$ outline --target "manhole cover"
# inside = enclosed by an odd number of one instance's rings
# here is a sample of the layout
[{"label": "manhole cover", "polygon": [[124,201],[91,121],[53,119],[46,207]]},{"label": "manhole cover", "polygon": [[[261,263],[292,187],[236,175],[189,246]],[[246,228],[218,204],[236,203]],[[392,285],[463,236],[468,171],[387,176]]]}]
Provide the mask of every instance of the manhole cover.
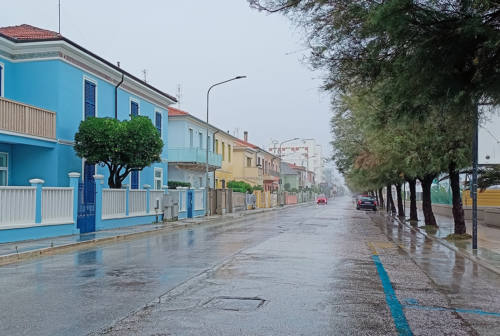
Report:
[{"label": "manhole cover", "polygon": [[223,296],[219,297],[215,297],[211,299],[204,303],[204,306],[217,309],[235,311],[252,311],[257,309],[264,305],[264,303],[267,301],[258,297],[236,297]]}]

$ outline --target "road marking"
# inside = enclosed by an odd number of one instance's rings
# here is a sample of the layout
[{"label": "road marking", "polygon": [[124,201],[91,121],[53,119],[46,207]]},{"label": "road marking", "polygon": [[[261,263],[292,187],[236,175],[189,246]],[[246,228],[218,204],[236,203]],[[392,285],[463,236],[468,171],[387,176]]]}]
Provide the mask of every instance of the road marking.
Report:
[{"label": "road marking", "polygon": [[366,243],[372,254],[373,255],[378,255],[377,251],[375,247],[372,242],[368,242]]},{"label": "road marking", "polygon": [[387,304],[390,309],[395,325],[397,331],[399,335],[403,335],[408,336],[413,334],[410,328],[403,310],[403,306],[401,304],[398,300],[394,290],[391,284],[390,279],[387,273],[384,268],[382,263],[379,257],[375,252],[372,256],[373,261],[377,269],[384,291],[386,299]]},{"label": "road marking", "polygon": [[463,313],[494,316],[500,317],[500,313],[494,312],[489,312],[476,309],[449,308],[442,307],[426,306],[419,305],[416,299],[409,298],[405,300],[406,304],[402,306],[405,308],[424,310],[435,311],[445,311]]}]

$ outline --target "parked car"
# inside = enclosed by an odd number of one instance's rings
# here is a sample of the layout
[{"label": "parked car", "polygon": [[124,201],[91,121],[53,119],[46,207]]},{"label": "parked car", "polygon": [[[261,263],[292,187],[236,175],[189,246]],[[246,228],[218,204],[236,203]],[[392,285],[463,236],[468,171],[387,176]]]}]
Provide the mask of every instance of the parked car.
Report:
[{"label": "parked car", "polygon": [[356,207],[357,210],[364,209],[370,209],[374,211],[378,210],[377,209],[377,203],[374,197],[369,196],[365,195],[361,195],[363,196],[359,196],[357,200]]},{"label": "parked car", "polygon": [[324,204],[326,205],[328,201],[325,195],[319,195],[317,198],[317,202],[318,206],[320,204]]}]

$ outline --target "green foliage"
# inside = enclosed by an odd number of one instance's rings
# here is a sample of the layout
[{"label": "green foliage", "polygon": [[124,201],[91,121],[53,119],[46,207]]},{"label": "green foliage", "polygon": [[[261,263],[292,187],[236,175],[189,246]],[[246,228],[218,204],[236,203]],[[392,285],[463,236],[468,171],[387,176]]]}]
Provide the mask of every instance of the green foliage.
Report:
[{"label": "green foliage", "polygon": [[253,188],[254,192],[256,190],[263,191],[264,190],[263,186],[259,185],[255,186]]},{"label": "green foliage", "polygon": [[285,191],[290,191],[291,186],[290,183],[285,183],[284,186]]},{"label": "green foliage", "polygon": [[243,181],[231,181],[227,183],[227,188],[231,189],[235,192],[250,193],[252,193],[254,189],[253,189],[251,185]]},{"label": "green foliage", "polygon": [[178,187],[186,187],[190,188],[191,187],[191,183],[187,182],[177,181],[168,181],[168,188],[171,189],[176,189]]},{"label": "green foliage", "polygon": [[149,118],[142,116],[137,116],[130,120],[120,121],[109,118],[97,118],[91,117],[81,122],[78,131],[75,135],[75,150],[78,156],[85,159],[88,164],[97,164],[108,167],[110,174],[108,183],[111,188],[121,188],[122,182],[133,169],[140,170],[155,162],[161,162],[160,154],[163,148],[163,143],[157,130]]}]

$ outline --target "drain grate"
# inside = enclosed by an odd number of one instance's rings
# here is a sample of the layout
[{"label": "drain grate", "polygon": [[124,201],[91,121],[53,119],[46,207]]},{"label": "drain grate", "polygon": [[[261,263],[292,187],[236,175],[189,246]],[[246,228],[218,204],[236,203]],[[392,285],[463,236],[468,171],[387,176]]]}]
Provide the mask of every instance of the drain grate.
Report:
[{"label": "drain grate", "polygon": [[232,311],[253,311],[263,306],[267,301],[258,297],[241,297],[221,296],[210,299],[203,304],[203,306],[211,308]]}]

